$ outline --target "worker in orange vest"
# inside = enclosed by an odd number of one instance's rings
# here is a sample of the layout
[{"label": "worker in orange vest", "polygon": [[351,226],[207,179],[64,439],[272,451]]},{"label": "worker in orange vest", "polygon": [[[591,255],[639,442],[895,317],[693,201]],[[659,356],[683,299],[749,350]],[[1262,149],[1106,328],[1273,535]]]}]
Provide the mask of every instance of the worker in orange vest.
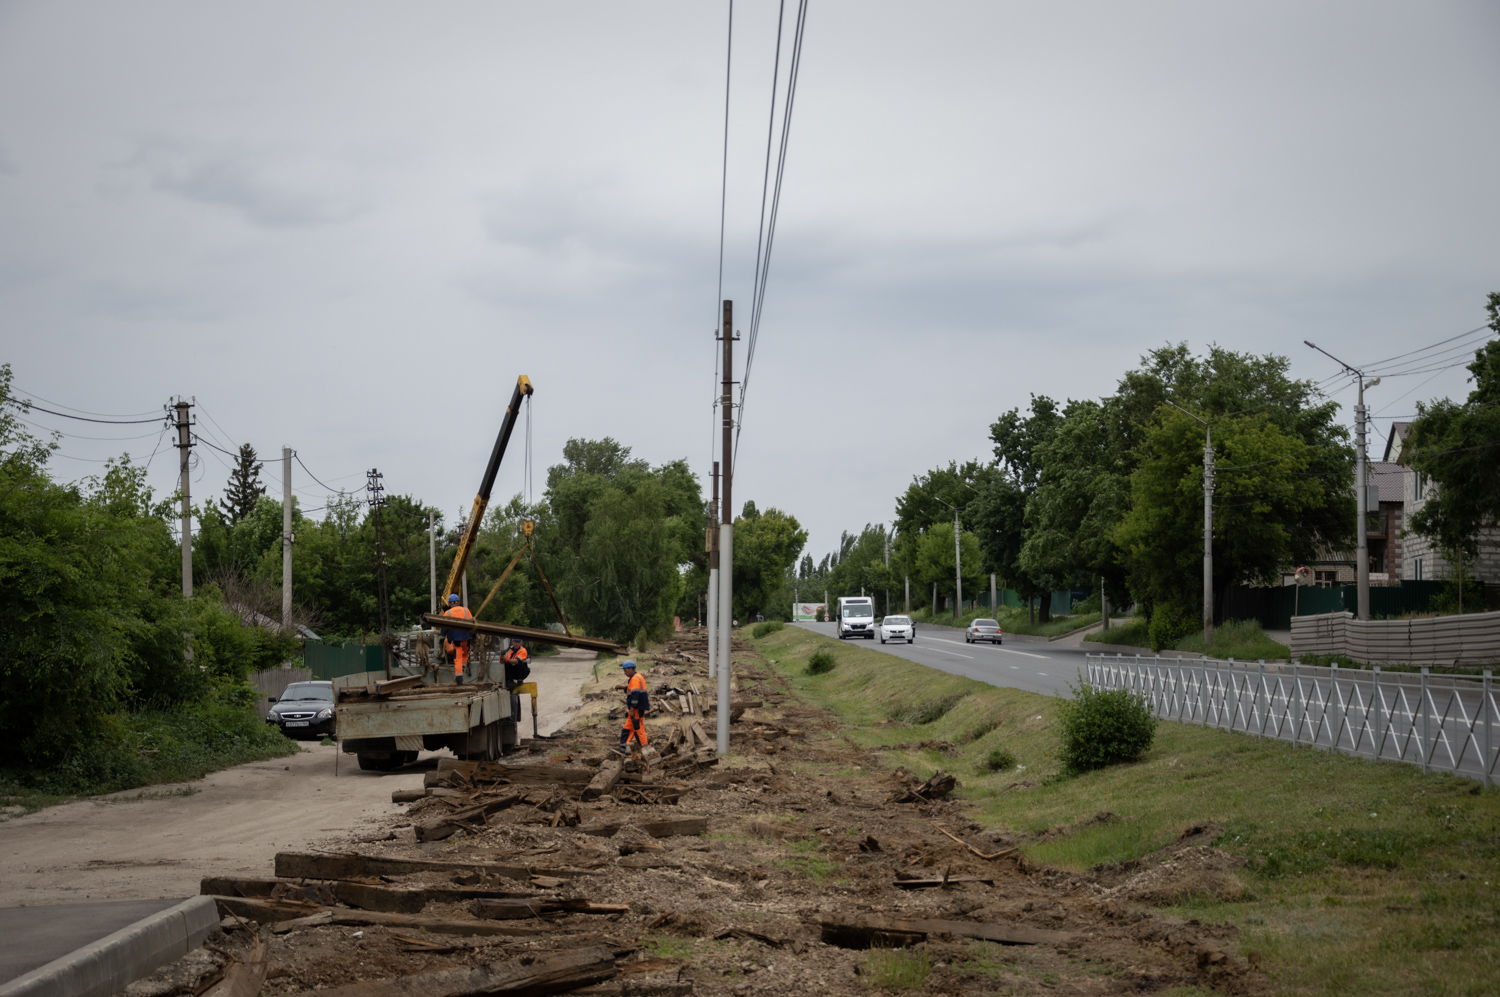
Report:
[{"label": "worker in orange vest", "polygon": [[625,755],[632,740],[642,749],[647,745],[648,739],[643,717],[650,709],[649,696],[646,680],[636,670],[635,661],[626,659],[621,666],[627,679],[626,684],[616,687],[626,692],[626,714],[617,752]]},{"label": "worker in orange vest", "polygon": [[513,638],[508,649],[502,656],[506,686],[511,688],[524,682],[530,673],[529,662],[529,653],[520,638]]},{"label": "worker in orange vest", "polygon": [[[472,633],[461,630],[448,629],[444,631],[445,641],[445,648],[453,660],[455,683],[463,684],[465,668],[469,660],[469,645],[472,639]],[[467,608],[461,605],[459,595],[455,593],[449,596],[449,606],[443,615],[457,619],[474,619]]]}]

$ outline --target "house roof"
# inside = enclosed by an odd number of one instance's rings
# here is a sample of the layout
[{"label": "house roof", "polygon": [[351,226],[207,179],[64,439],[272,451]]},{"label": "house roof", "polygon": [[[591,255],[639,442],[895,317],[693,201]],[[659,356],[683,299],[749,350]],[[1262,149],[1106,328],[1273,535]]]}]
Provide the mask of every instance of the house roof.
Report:
[{"label": "house roof", "polygon": [[1404,503],[1404,479],[1405,468],[1396,462],[1386,461],[1371,461],[1367,471],[1370,483],[1379,487],[1379,502],[1384,503]]},{"label": "house roof", "polygon": [[1411,423],[1399,421],[1392,423],[1382,461],[1395,462],[1400,462],[1402,448]]}]

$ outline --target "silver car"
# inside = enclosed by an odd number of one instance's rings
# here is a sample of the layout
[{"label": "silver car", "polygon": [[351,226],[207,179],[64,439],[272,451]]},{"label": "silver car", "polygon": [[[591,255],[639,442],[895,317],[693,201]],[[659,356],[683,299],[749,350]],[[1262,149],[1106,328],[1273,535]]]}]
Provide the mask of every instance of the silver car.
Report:
[{"label": "silver car", "polygon": [[990,619],[976,619],[966,628],[965,635],[966,644],[981,641],[987,641],[997,644],[1003,643],[1003,632],[997,621]]},{"label": "silver car", "polygon": [[888,640],[897,641],[904,640],[908,643],[913,643],[915,635],[915,627],[909,616],[901,615],[890,615],[883,618],[879,630],[880,642],[884,645]]}]

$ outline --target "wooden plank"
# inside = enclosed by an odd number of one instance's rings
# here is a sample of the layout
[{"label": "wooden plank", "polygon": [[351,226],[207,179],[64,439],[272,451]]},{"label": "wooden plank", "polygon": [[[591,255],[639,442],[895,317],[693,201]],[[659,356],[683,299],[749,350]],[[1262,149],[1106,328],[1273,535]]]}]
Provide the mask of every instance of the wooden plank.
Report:
[{"label": "wooden plank", "polygon": [[257,997],[263,987],[268,968],[264,941],[257,935],[253,935],[251,944],[243,959],[231,954],[219,982],[206,991],[203,997]]},{"label": "wooden plank", "polygon": [[584,801],[595,800],[611,791],[618,781],[623,770],[623,759],[618,757],[608,759],[604,762],[580,795],[580,799]]},{"label": "wooden plank", "polygon": [[968,883],[978,883],[991,886],[995,881],[991,878],[986,878],[970,876],[952,876],[952,877],[900,879],[893,881],[892,886],[903,889],[915,889],[939,887],[944,887],[950,885]]},{"label": "wooden plank", "polygon": [[1019,925],[990,924],[939,919],[909,919],[885,915],[867,914],[850,916],[833,915],[819,921],[823,942],[848,948],[867,948],[874,942],[938,934],[975,938],[1006,944],[1050,944],[1064,946],[1074,941],[1075,934]]},{"label": "wooden plank", "polygon": [[477,995],[541,995],[562,993],[613,978],[617,973],[612,950],[604,945],[540,955],[530,955],[481,966],[441,970],[381,980],[362,981],[332,988],[304,992],[319,997],[473,997]]},{"label": "wooden plank", "polygon": [[359,926],[383,926],[458,935],[485,935],[530,936],[543,933],[549,929],[520,926],[509,926],[486,920],[443,918],[406,914],[325,908],[309,904],[295,904],[264,899],[216,896],[215,900],[221,911],[264,924],[275,924],[282,928],[307,922]]},{"label": "wooden plank", "polygon": [[[672,820],[649,822],[636,825],[653,837],[659,838],[680,835],[695,836],[706,832],[709,820],[703,816]],[[612,822],[577,827],[577,831],[594,836],[611,837],[624,825],[620,822]]]},{"label": "wooden plank", "polygon": [[423,675],[412,675],[375,682],[375,689],[376,695],[387,695],[393,692],[410,689],[423,685]]},{"label": "wooden plank", "polygon": [[[475,861],[413,859],[382,856],[369,856],[356,853],[321,853],[279,852],[275,858],[275,869],[277,876],[290,879],[302,878],[332,880],[408,875],[419,872],[474,873],[489,874],[511,879],[528,880],[534,869],[524,866]],[[574,870],[536,870],[567,878],[588,873]]]},{"label": "wooden plank", "polygon": [[515,638],[567,647],[576,647],[619,655],[629,655],[629,648],[608,640],[573,634],[561,634],[553,631],[484,621],[459,619],[431,614],[423,614],[422,620],[433,627],[441,629],[455,629]]},{"label": "wooden plank", "polygon": [[476,822],[482,825],[486,816],[505,810],[525,800],[525,794],[513,793],[504,797],[461,809],[414,825],[415,835],[418,841],[432,841],[445,839],[458,831],[464,822]]},{"label": "wooden plank", "polygon": [[503,780],[513,783],[537,783],[587,784],[593,776],[593,770],[585,766],[560,764],[510,765],[500,763],[441,758],[435,773],[440,777],[453,771],[472,782],[491,782]]},{"label": "wooden plank", "polygon": [[570,913],[603,915],[628,913],[630,909],[627,904],[595,904],[583,899],[526,898],[522,899],[483,899],[475,901],[472,910],[478,918],[506,920],[536,918],[547,914]]}]

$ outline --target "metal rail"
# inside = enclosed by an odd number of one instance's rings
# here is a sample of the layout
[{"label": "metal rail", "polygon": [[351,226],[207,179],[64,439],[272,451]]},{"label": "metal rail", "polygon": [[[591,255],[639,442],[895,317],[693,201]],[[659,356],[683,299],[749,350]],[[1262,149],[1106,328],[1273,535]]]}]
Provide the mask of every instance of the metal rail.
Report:
[{"label": "metal rail", "polygon": [[1474,679],[1430,673],[1425,666],[1417,673],[1315,666],[1187,659],[1163,659],[1160,655],[1086,654],[1084,680],[1101,690],[1125,689],[1140,695],[1158,718],[1205,725],[1378,760],[1398,761],[1420,766],[1424,772],[1445,771],[1494,785],[1500,746],[1500,721],[1491,669]]}]

